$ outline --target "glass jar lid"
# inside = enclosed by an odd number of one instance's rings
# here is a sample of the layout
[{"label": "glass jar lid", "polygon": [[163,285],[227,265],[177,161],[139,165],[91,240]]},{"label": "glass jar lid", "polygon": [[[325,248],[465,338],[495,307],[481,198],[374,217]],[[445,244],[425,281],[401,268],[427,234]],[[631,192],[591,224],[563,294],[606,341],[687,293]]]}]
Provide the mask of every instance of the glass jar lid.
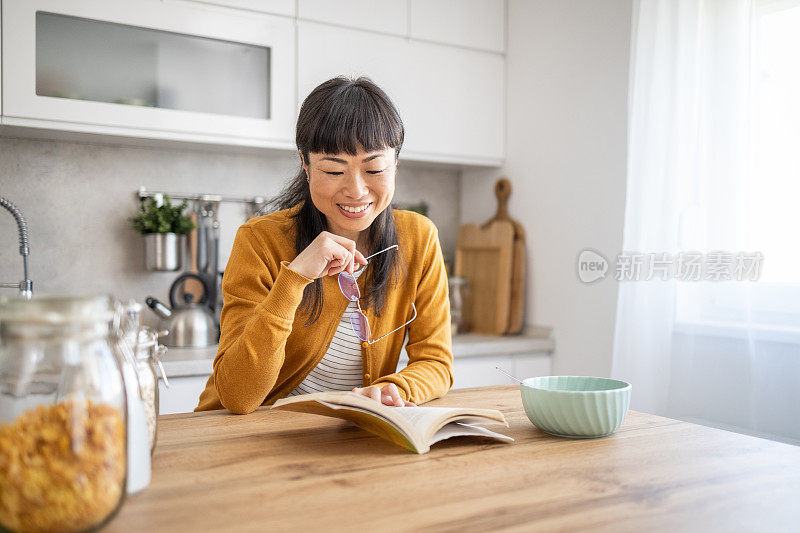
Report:
[{"label": "glass jar lid", "polygon": [[110,325],[115,318],[116,300],[109,295],[39,295],[30,300],[6,297],[0,300],[0,337],[26,339],[94,338],[108,334]]},{"label": "glass jar lid", "polygon": [[131,331],[126,335],[125,340],[134,352],[137,359],[147,359],[151,357],[157,345],[157,334],[155,330],[148,326],[143,326],[138,332],[138,337],[136,331]]},{"label": "glass jar lid", "polygon": [[82,295],[54,295],[38,295],[30,300],[8,297],[4,297],[0,302],[0,322],[23,322],[33,324],[85,324],[112,321],[115,311],[115,300],[108,294]]}]

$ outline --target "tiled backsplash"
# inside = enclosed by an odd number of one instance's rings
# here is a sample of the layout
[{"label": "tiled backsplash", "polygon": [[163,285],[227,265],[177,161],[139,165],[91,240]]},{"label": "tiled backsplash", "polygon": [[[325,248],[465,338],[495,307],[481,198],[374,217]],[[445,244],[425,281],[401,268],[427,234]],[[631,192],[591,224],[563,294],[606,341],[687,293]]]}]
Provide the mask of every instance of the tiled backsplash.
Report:
[{"label": "tiled backsplash", "polygon": [[[141,185],[150,190],[271,196],[297,171],[299,159],[287,154],[264,154],[165,149],[23,139],[0,138],[0,195],[8,198],[18,206],[28,221],[30,241],[30,272],[35,292],[110,292],[123,299],[135,298],[141,302],[148,294],[163,299],[176,273],[152,273],[144,270],[141,237],[129,227],[127,218],[135,213],[138,205],[136,192]],[[452,257],[458,224],[459,171],[401,161],[397,181],[395,201],[405,203],[428,202],[430,218],[437,224],[445,253]],[[9,212],[0,213],[0,281],[19,281],[23,275],[16,226]],[[245,221],[244,205],[224,204],[220,210],[221,233],[220,264],[225,266],[237,227]],[[13,289],[4,289],[2,294],[13,294]]]}]

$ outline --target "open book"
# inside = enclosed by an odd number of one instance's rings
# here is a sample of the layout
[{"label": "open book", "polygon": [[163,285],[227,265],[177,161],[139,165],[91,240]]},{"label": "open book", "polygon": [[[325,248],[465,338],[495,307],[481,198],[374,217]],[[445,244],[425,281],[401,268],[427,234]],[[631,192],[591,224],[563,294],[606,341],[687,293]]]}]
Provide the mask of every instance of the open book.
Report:
[{"label": "open book", "polygon": [[431,445],[442,440],[459,436],[473,436],[488,437],[507,442],[513,442],[513,438],[490,431],[474,424],[501,423],[509,426],[502,413],[498,410],[490,409],[432,407],[395,407],[387,406],[367,397],[348,391],[331,391],[294,396],[278,400],[273,404],[272,409],[293,411],[316,414],[349,420],[364,429],[419,454],[428,453]]}]

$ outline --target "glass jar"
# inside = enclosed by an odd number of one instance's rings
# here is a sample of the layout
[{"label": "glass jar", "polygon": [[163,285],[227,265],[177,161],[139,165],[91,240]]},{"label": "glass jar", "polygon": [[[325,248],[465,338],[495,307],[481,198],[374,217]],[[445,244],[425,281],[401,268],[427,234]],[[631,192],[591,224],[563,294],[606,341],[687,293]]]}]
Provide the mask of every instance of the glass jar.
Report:
[{"label": "glass jar", "polygon": [[144,389],[136,357],[138,339],[142,330],[141,317],[143,306],[134,300],[130,300],[121,310],[122,318],[118,346],[123,355],[122,372],[127,392],[127,433],[128,441],[127,494],[131,495],[139,492],[148,486],[151,480],[151,451]]},{"label": "glass jar", "polygon": [[469,294],[469,286],[468,279],[463,277],[452,276],[448,278],[451,316],[451,333],[454,335],[467,332],[469,327],[467,319],[468,316],[467,309]]},{"label": "glass jar", "polygon": [[114,515],[124,501],[127,470],[127,397],[118,342],[120,316],[116,302],[110,296],[38,296],[29,301],[4,298],[0,305],[0,526],[13,531],[79,531],[99,527]]},{"label": "glass jar", "polygon": [[137,369],[145,407],[149,442],[151,456],[154,451],[157,438],[157,426],[159,407],[159,394],[158,379],[160,375],[168,388],[168,381],[160,358],[166,351],[166,347],[159,345],[157,339],[158,335],[152,328],[144,327],[139,331],[138,340],[135,344],[135,353]]}]

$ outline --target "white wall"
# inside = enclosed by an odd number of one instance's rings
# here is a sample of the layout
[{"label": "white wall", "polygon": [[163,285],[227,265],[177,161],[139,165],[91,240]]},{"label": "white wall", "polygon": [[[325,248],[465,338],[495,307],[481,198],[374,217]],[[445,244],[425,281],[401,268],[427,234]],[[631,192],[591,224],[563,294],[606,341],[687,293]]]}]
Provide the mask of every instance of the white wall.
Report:
[{"label": "white wall", "polygon": [[526,323],[553,326],[556,346],[552,372],[559,374],[606,375],[610,373],[617,291],[613,277],[593,285],[584,285],[577,279],[575,267],[577,253],[584,248],[595,248],[612,261],[621,248],[626,180],[627,85],[632,0],[572,0],[561,2],[549,0],[508,0],[507,85],[507,165],[498,171],[467,171],[462,174],[461,201],[462,222],[484,222],[495,211],[492,188],[496,177],[506,175],[514,185],[509,207],[511,215],[524,224],[527,233],[528,267]]}]

